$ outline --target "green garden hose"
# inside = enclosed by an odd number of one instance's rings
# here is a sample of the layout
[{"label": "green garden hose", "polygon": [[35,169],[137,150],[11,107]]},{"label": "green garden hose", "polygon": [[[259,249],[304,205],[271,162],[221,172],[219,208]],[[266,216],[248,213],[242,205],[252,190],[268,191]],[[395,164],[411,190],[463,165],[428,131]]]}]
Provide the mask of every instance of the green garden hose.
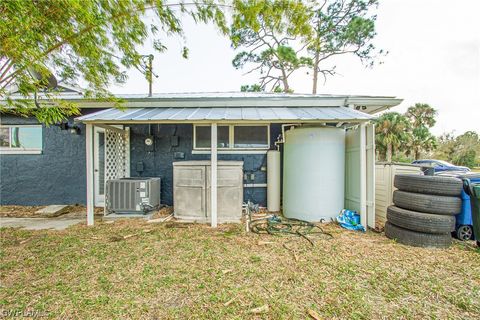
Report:
[{"label": "green garden hose", "polygon": [[334,238],[331,234],[326,232],[319,226],[313,223],[307,221],[296,219],[291,219],[280,217],[275,215],[273,216],[256,220],[250,221],[250,230],[255,233],[259,234],[282,235],[294,235],[299,236],[309,241],[312,246],[314,245],[313,241],[307,236],[326,236],[329,238]]}]

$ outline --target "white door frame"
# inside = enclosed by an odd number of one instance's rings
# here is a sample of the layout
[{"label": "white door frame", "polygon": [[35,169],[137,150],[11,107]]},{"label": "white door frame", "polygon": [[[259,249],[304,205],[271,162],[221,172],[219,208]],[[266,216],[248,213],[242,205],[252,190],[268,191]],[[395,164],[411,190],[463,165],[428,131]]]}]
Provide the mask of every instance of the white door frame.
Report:
[{"label": "white door frame", "polygon": [[[95,171],[99,166],[99,159],[98,155],[99,143],[99,132],[105,132],[105,167],[107,162],[107,130],[116,131],[125,134],[125,149],[123,150],[125,158],[124,168],[122,170],[123,177],[130,177],[130,151],[129,128],[124,129],[120,129],[116,126],[112,126],[104,124],[95,124],[87,122],[85,127],[86,137],[86,172],[87,194],[86,200],[87,208],[87,225],[91,226],[94,225],[94,206],[105,206],[105,196],[99,195],[99,185],[98,181],[99,171]],[[104,170],[105,175],[107,176],[106,170]]]},{"label": "white door frame", "polygon": [[[94,149],[93,147],[94,160],[93,164],[94,170],[94,202],[96,207],[103,207],[105,203],[105,195],[100,193],[100,159],[99,155],[100,139],[100,133],[104,133],[104,140],[105,138],[105,129],[100,127],[94,126]],[[104,148],[105,153],[105,139],[103,144]],[[104,161],[103,165],[105,166],[105,157],[104,155]],[[105,176],[105,167],[104,168],[103,172]],[[105,188],[102,189],[105,193]]]}]

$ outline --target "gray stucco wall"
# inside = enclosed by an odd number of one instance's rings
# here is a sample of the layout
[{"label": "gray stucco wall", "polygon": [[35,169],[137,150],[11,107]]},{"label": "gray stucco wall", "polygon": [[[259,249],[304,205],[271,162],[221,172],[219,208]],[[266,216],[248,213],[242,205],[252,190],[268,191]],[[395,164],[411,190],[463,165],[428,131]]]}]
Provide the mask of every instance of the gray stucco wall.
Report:
[{"label": "gray stucco wall", "polygon": [[[209,160],[211,155],[205,154],[192,154],[193,142],[193,125],[189,124],[169,125],[162,125],[136,125],[130,127],[131,137],[131,176],[160,176],[162,179],[162,193],[161,191],[162,203],[173,205],[173,162],[187,160]],[[244,173],[254,173],[255,177],[254,181],[249,180],[244,182],[249,184],[256,183],[266,183],[266,172],[261,170],[262,165],[266,167],[266,154],[218,154],[218,160],[239,160],[244,161]],[[250,200],[255,203],[266,205],[266,187],[259,187],[251,188],[244,188],[244,201]],[[277,124],[272,124],[270,128],[271,146],[281,131],[281,125]],[[154,138],[154,147],[145,146],[144,140],[150,133]],[[178,147],[171,147],[171,136],[178,136]],[[175,152],[184,152],[185,159],[174,159]],[[143,171],[137,171],[138,163],[142,163]]]},{"label": "gray stucco wall", "polygon": [[[72,134],[68,131],[63,131],[57,126],[44,127],[42,131],[43,137],[43,153],[36,155],[23,154],[11,155],[0,155],[0,204],[30,205],[67,204],[85,203],[86,192],[85,171],[85,139],[83,127],[81,135]],[[1,124],[38,124],[37,119],[15,117],[1,114]]]},{"label": "gray stucco wall", "polygon": [[[85,133],[83,125],[81,135],[75,135],[56,126],[43,127],[43,154],[35,155],[20,154],[16,155],[0,155],[0,204],[37,205],[60,204],[85,204],[86,192],[85,163]],[[193,127],[190,123],[180,125],[150,125],[130,125],[131,135],[131,176],[160,176],[162,180],[162,203],[173,205],[173,162],[185,160],[208,160],[211,155],[199,154],[192,154],[192,143]],[[255,173],[255,181],[245,181],[245,183],[266,183],[266,172],[261,171],[261,167],[266,165],[266,154],[226,154],[218,156],[220,160],[244,160],[244,173]],[[244,199],[266,206],[266,187],[244,188]],[[38,124],[35,119],[1,115],[1,124]],[[281,131],[281,125],[271,124],[271,145]],[[144,143],[144,139],[150,133],[155,137],[154,147],[147,147]],[[174,135],[178,137],[178,147],[171,147],[171,139]],[[184,152],[185,158],[179,160],[174,158],[175,152]],[[139,162],[143,164],[143,171],[137,171]],[[97,110],[87,110],[92,113]]]}]

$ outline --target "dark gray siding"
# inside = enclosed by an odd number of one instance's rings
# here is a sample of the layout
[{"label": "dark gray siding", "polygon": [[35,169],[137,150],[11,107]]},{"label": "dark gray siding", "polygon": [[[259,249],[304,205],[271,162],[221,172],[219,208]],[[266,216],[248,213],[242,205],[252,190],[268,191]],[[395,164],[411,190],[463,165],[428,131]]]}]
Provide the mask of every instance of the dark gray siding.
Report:
[{"label": "dark gray siding", "polygon": [[[81,135],[75,135],[56,126],[44,127],[43,132],[43,153],[39,155],[0,155],[0,204],[36,205],[85,203],[86,197],[85,156],[85,132],[83,124]],[[131,135],[131,176],[160,176],[162,180],[162,203],[173,205],[173,162],[185,160],[203,160],[210,159],[209,155],[192,154],[192,143],[193,127],[190,123],[180,125],[130,125]],[[247,155],[235,154],[233,155],[219,155],[219,160],[244,160],[244,172],[249,173],[255,173],[255,183],[266,183],[266,172],[261,171],[261,167],[266,165],[266,154]],[[266,205],[266,188],[245,188],[244,199]],[[38,124],[35,119],[23,118],[1,115],[1,124]],[[277,124],[271,124],[271,146],[281,131],[281,126]],[[147,147],[144,143],[144,139],[150,132],[155,138],[154,147]],[[170,136],[178,136],[178,147],[172,147]],[[185,159],[174,159],[175,152],[185,152]],[[143,164],[143,171],[137,171],[139,161]],[[96,110],[87,110],[91,112]]]},{"label": "dark gray siding", "polygon": [[[81,135],[72,134],[68,131],[63,131],[57,126],[44,127],[43,126],[43,153],[36,155],[21,154],[15,155],[0,155],[0,204],[34,205],[65,204],[85,203],[86,191],[85,170],[85,137],[83,127]],[[1,114],[1,124],[38,124],[37,119],[16,117]]]},{"label": "dark gray siding", "polygon": [[[193,142],[193,126],[190,124],[168,125],[138,125],[130,127],[131,135],[131,176],[160,176],[162,179],[162,203],[171,205],[173,202],[173,162],[185,160],[206,160],[210,159],[210,155],[206,154],[192,154]],[[240,160],[244,161],[244,173],[255,173],[255,181],[245,181],[245,183],[266,183],[266,172],[261,170],[262,165],[266,167],[266,154],[218,154],[219,160]],[[266,205],[266,188],[262,187],[244,188],[244,201],[250,200],[261,205]],[[272,124],[270,129],[271,143],[273,146],[273,143],[282,130],[280,124]],[[144,139],[150,134],[155,137],[155,142],[153,147],[145,146]],[[171,147],[171,136],[178,136],[178,147]],[[174,159],[175,152],[182,152],[186,155],[184,159]],[[138,163],[143,163],[143,172],[137,171]]]}]

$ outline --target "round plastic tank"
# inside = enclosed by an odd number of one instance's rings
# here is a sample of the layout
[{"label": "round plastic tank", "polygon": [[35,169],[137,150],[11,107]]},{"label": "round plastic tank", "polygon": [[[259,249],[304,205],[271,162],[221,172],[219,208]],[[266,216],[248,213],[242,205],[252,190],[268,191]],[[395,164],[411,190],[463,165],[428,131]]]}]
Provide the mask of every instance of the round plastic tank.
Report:
[{"label": "round plastic tank", "polygon": [[284,154],[283,207],[284,217],[300,219],[313,222],[324,219],[328,221],[337,216],[344,207],[345,151],[345,133],[344,129],[325,127],[299,127],[286,131],[285,135]]}]

